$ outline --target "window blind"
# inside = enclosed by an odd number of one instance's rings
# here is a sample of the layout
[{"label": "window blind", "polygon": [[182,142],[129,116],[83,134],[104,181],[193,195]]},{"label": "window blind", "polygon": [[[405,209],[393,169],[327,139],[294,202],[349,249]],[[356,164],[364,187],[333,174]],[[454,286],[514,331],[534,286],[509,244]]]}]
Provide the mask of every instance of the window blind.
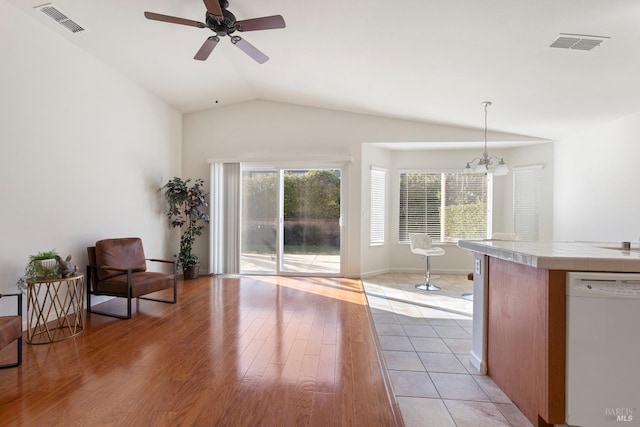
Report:
[{"label": "window blind", "polygon": [[385,193],[386,183],[386,170],[372,167],[370,173],[371,190],[370,199],[370,245],[383,245],[385,242],[385,203],[386,197]]},{"label": "window blind", "polygon": [[541,199],[542,166],[537,166],[513,171],[513,212],[514,232],[519,234],[523,240],[539,240],[539,211]]},{"label": "window blind", "polygon": [[409,242],[409,233],[420,232],[427,232],[432,239],[439,241],[456,241],[460,239],[486,239],[489,231],[490,213],[488,207],[490,205],[489,176],[484,174],[438,173],[418,172],[402,173],[400,175],[399,243]]}]

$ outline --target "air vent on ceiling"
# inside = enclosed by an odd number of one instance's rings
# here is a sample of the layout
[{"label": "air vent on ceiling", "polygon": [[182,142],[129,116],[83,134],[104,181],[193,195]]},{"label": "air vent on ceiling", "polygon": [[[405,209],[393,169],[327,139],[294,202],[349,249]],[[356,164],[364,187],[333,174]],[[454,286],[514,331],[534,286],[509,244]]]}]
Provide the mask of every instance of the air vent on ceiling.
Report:
[{"label": "air vent on ceiling", "polygon": [[37,6],[35,8],[40,10],[44,13],[69,30],[74,33],[76,33],[85,30],[82,27],[51,5],[51,2],[43,5]]},{"label": "air vent on ceiling", "polygon": [[582,50],[591,50],[601,44],[605,40],[610,38],[610,37],[576,34],[560,33],[559,38],[552,43],[549,47]]}]

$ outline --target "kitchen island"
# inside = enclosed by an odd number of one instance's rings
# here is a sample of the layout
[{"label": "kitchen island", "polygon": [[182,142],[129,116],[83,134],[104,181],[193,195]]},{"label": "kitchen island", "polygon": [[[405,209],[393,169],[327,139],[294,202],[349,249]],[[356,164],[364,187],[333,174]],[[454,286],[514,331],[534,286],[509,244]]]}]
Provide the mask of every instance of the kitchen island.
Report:
[{"label": "kitchen island", "polygon": [[565,297],[566,272],[640,272],[640,252],[635,244],[630,250],[621,250],[621,243],[593,242],[536,242],[487,240],[489,241],[459,241],[458,247],[475,252],[474,279],[474,333],[471,360],[482,372],[486,372],[535,426],[547,426],[565,423],[566,295]]}]

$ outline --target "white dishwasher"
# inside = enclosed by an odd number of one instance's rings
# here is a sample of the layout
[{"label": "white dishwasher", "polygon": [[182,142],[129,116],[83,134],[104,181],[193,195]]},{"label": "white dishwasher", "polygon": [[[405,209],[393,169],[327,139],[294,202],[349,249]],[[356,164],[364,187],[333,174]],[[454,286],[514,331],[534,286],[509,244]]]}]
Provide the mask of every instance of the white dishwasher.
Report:
[{"label": "white dishwasher", "polygon": [[566,376],[566,425],[588,427],[625,426],[640,426],[640,273],[603,273],[573,272],[567,273],[566,296],[567,319]]}]

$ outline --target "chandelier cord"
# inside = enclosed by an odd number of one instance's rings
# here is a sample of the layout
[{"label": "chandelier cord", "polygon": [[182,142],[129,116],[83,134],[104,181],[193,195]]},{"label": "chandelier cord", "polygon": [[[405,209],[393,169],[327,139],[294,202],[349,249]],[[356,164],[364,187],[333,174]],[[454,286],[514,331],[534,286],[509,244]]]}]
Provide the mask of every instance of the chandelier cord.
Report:
[{"label": "chandelier cord", "polygon": [[482,103],[484,107],[484,153],[483,157],[485,158],[488,157],[488,151],[487,147],[488,143],[486,142],[488,141],[487,132],[488,126],[487,115],[488,117],[487,108],[490,104],[491,106],[491,102],[487,101],[486,101]]},{"label": "chandelier cord", "polygon": [[[484,108],[484,151],[481,157],[473,159],[471,162],[467,162],[465,167],[463,173],[467,174],[476,173],[492,173],[497,176],[501,175],[505,175],[510,171],[503,159],[495,156],[490,156],[488,152],[488,107],[493,103],[489,101],[485,101],[481,104]],[[477,161],[477,163],[472,169],[471,165]]]}]

